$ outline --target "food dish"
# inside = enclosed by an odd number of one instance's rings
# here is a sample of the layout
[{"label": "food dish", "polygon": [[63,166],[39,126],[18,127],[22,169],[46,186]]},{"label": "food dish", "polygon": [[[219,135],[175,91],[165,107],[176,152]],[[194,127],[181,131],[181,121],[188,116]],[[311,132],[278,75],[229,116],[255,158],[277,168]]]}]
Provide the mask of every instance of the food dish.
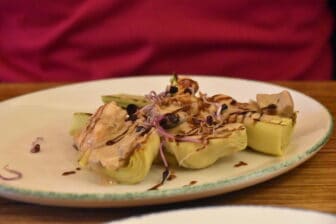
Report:
[{"label": "food dish", "polygon": [[209,167],[222,158],[230,156],[249,147],[253,150],[270,155],[282,156],[290,141],[297,114],[294,110],[294,102],[288,90],[273,94],[257,94],[255,99],[245,102],[239,102],[231,96],[220,93],[210,96],[200,90],[199,82],[184,76],[175,75],[171,78],[170,83],[164,90],[158,93],[152,90],[146,95],[117,94],[103,96],[103,104],[93,113],[78,112],[74,114],[73,122],[70,133],[74,138],[74,146],[80,153],[79,165],[120,184],[135,184],[141,182],[149,173],[153,163],[163,165],[164,169],[160,186],[173,175],[171,171],[173,168],[200,169]]},{"label": "food dish", "polygon": [[202,208],[184,209],[158,213],[134,217],[112,222],[109,223],[114,224],[145,224],[143,223],[150,224],[159,223],[163,224],[174,223],[186,223],[191,222],[196,224],[199,223],[208,223],[219,224],[225,222],[225,223],[244,224],[248,223],[253,224],[284,224],[282,223],[291,224],[314,224],[319,223],[328,224],[332,224],[336,222],[336,216],[329,214],[308,210],[294,209],[279,207],[255,206],[224,206],[220,207],[208,207]]},{"label": "food dish", "polygon": [[[159,90],[165,87],[169,76],[156,76],[105,80],[76,84],[38,92],[0,103],[0,112],[3,122],[2,140],[0,144],[0,151],[2,155],[1,167],[8,164],[9,168],[21,171],[23,175],[22,179],[15,181],[0,181],[0,195],[9,198],[36,203],[54,205],[87,207],[130,206],[150,204],[166,203],[204,197],[237,190],[264,181],[288,171],[306,160],[316,153],[327,141],[332,131],[332,118],[328,111],[320,104],[311,98],[293,90],[289,90],[294,99],[296,110],[300,111],[298,118],[297,125],[293,134],[293,140],[288,147],[286,155],[280,158],[245,151],[231,157],[230,161],[220,162],[209,168],[190,173],[183,170],[176,170],[176,178],[169,182],[157,191],[147,191],[154,185],[159,182],[162,168],[155,167],[146,180],[140,184],[132,186],[121,186],[101,184],[98,177],[83,170],[77,171],[77,151],[72,148],[72,140],[68,133],[68,128],[71,121],[71,114],[75,111],[94,111],[101,103],[99,97],[108,93],[131,92],[137,94],[144,94],[152,89]],[[269,93],[279,92],[286,88],[265,83],[245,80],[214,77],[205,77],[195,76],[196,80],[202,83],[202,88],[210,94],[214,94],[221,91],[236,97],[240,101],[248,101],[251,97],[260,92]],[[30,153],[30,145],[35,139],[40,136],[44,138],[39,153]],[[75,171],[73,175],[61,175],[68,171]],[[319,120],[311,119],[319,115]],[[226,169],[225,173],[217,172]]]}]

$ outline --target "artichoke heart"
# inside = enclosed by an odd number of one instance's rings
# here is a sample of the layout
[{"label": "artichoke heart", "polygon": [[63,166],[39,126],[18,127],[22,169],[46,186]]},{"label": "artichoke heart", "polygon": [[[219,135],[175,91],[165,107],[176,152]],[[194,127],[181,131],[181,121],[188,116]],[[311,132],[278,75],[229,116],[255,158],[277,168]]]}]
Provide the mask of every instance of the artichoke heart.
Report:
[{"label": "artichoke heart", "polygon": [[160,144],[160,140],[159,136],[153,128],[149,133],[143,135],[140,133],[135,132],[135,128],[130,128],[121,140],[114,144],[94,149],[87,150],[83,155],[79,161],[80,166],[87,166],[119,183],[130,184],[134,184],[142,181],[147,176],[152,164],[158,153]]},{"label": "artichoke heart", "polygon": [[[245,127],[242,124],[236,123],[232,124],[227,124],[223,127],[221,132],[214,136],[208,136],[207,142],[206,144],[188,141],[179,142],[177,141],[168,142],[170,141],[165,142],[165,147],[168,152],[169,153],[174,155],[180,166],[187,168],[194,169],[199,169],[207,167],[215,163],[219,159],[223,157],[228,156],[238,151],[244,150],[247,145],[247,136]],[[192,136],[196,138],[198,136]]]},{"label": "artichoke heart", "polygon": [[82,113],[75,114],[73,122],[73,134],[76,146],[78,147],[80,154],[79,166],[83,167],[87,167],[98,172],[106,175],[115,181],[120,183],[133,184],[142,181],[148,173],[155,157],[157,156],[160,145],[160,138],[155,129],[150,127],[146,128],[142,126],[143,118],[139,117],[136,121],[130,121],[125,110],[120,107],[113,101],[102,106],[92,115],[86,115]]},{"label": "artichoke heart", "polygon": [[152,164],[158,153],[160,143],[160,139],[157,133],[153,131],[148,137],[145,142],[142,143],[140,148],[137,148],[129,158],[128,162],[123,166],[116,169],[112,168],[105,167],[101,167],[101,172],[116,181],[120,183],[131,184],[135,184],[141,182],[147,175],[152,165]]},{"label": "artichoke heart", "polygon": [[248,140],[248,146],[256,151],[268,154],[279,156],[283,155],[285,150],[288,145],[290,141],[293,130],[294,124],[293,119],[284,117],[276,116],[278,115],[270,116],[263,116],[268,117],[256,122],[249,122],[246,118],[244,123],[247,130]]}]

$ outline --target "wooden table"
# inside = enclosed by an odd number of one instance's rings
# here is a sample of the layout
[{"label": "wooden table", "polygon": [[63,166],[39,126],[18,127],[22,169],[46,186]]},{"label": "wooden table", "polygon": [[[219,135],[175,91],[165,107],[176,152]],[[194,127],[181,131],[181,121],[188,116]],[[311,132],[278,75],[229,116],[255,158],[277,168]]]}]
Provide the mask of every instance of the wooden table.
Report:
[{"label": "wooden table", "polygon": [[[116,208],[94,209],[51,207],[28,204],[0,198],[0,222],[9,223],[40,223],[45,222],[56,223],[97,223],[105,221],[114,220],[125,217],[147,213],[178,208],[185,208],[199,206],[232,205],[268,205],[310,209],[332,213],[336,214],[336,135],[335,130],[329,141],[315,156],[295,169],[281,176],[269,181],[238,191],[231,193],[193,201],[177,203],[166,205],[132,208]],[[314,98],[322,103],[330,110],[335,118],[336,112],[336,82],[277,82],[275,83],[298,90]],[[59,83],[47,83],[33,84],[0,84],[0,101],[16,96],[30,92],[60,85]]]}]

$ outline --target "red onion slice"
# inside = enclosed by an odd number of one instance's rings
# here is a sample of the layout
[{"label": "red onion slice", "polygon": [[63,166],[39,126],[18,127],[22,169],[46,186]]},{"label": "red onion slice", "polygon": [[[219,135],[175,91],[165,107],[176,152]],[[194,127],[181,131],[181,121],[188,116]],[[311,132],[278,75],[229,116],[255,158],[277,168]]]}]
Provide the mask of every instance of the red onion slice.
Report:
[{"label": "red onion slice", "polygon": [[7,181],[16,180],[17,180],[22,178],[22,173],[18,171],[8,168],[8,165],[4,166],[3,169],[9,173],[16,175],[16,176],[11,177],[7,177],[3,176],[0,174],[0,179]]},{"label": "red onion slice", "polygon": [[164,164],[165,168],[168,168],[168,163],[165,157],[163,150],[163,142],[161,139],[159,151],[160,152],[160,156]]}]

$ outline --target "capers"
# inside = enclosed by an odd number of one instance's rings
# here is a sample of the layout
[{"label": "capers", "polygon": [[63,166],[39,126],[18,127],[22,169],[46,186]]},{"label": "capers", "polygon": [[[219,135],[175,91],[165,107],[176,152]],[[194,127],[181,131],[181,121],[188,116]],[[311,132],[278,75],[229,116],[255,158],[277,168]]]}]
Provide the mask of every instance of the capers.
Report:
[{"label": "capers", "polygon": [[137,113],[135,112],[139,109],[138,108],[135,104],[129,104],[126,109],[128,115],[133,115],[131,114]]},{"label": "capers", "polygon": [[228,107],[226,104],[222,104],[221,107],[221,113],[229,108]]},{"label": "capers", "polygon": [[213,117],[210,115],[209,114],[206,118],[206,122],[209,126],[213,124]]},{"label": "capers", "polygon": [[179,116],[177,114],[169,113],[164,116],[164,117],[160,122],[160,126],[164,128],[165,129],[169,129],[177,126],[180,120]]},{"label": "capers", "polygon": [[174,94],[178,92],[178,87],[175,86],[171,86],[169,89],[169,93]]}]

